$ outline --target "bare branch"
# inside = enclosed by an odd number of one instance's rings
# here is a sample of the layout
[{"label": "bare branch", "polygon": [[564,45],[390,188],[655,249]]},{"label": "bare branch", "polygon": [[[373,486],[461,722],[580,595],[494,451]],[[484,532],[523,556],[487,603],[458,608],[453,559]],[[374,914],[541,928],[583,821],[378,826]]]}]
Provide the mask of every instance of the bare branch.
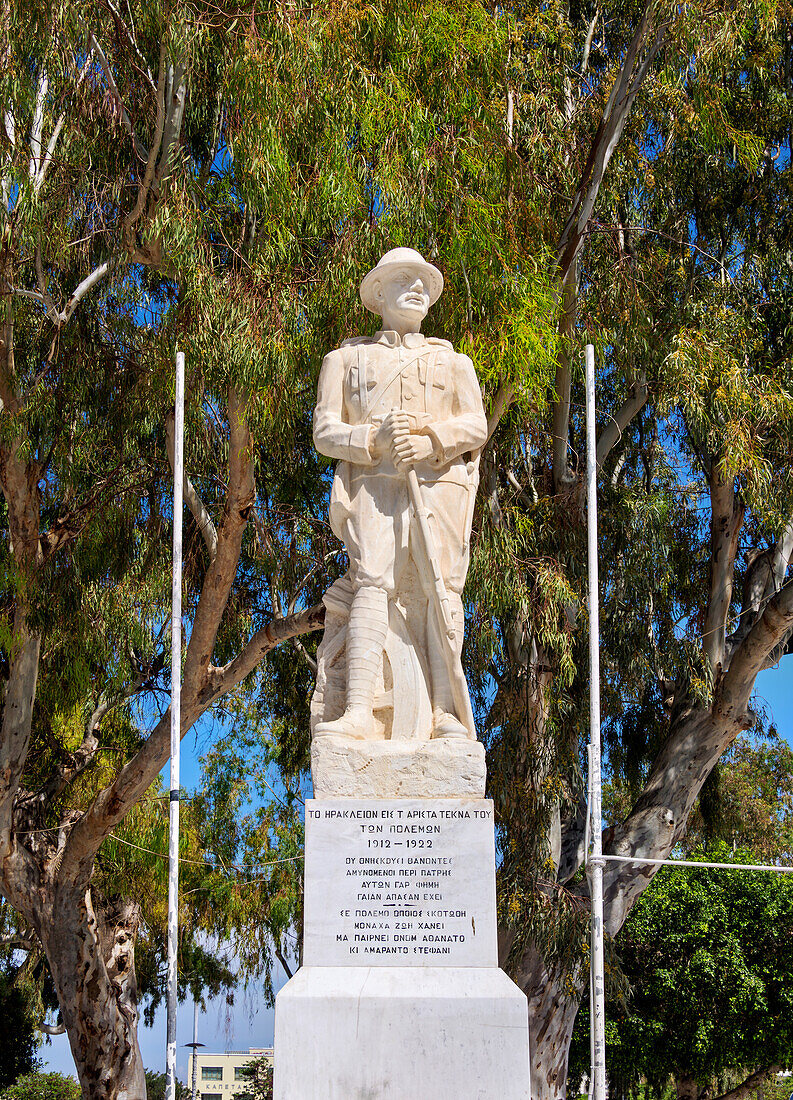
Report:
[{"label": "bare branch", "polygon": [[36,99],[30,137],[31,157],[29,167],[29,177],[31,181],[35,180],[38,173],[41,156],[42,136],[44,117],[44,108],[49,85],[47,71],[42,68],[39,77]]},{"label": "bare branch", "polygon": [[779,1073],[782,1067],[778,1065],[773,1065],[767,1068],[758,1070],[751,1074],[739,1085],[720,1095],[716,1100],[743,1100],[757,1093],[761,1096],[760,1086],[770,1077]]},{"label": "bare branch", "polygon": [[124,104],[107,57],[93,32],[89,30],[89,45],[96,53],[106,78],[111,93],[119,107],[123,124],[132,141],[135,152],[141,161],[146,162],[148,158],[148,151],[136,134],[130,117]]},{"label": "bare branch", "polygon": [[[638,28],[626,52],[624,60],[616,77],[589,152],[576,193],[573,198],[569,215],[560,238],[557,255],[562,281],[566,278],[582,247],[584,238],[607,167],[620,138],[629,114],[650,66],[666,41],[670,20],[665,18],[656,24],[656,0],[648,0]],[[643,52],[643,58],[637,64],[637,59]]]},{"label": "bare branch", "polygon": [[[58,119],[49,140],[45,155],[41,159],[40,166],[34,181],[34,193],[38,194],[45,180],[47,172],[52,162],[55,149],[66,118],[66,112],[63,112]],[[90,49],[84,63],[79,72],[75,85],[75,89],[79,88],[90,69],[93,58],[93,49]]]},{"label": "bare branch", "polygon": [[140,217],[143,212],[154,177],[157,159],[162,139],[165,114],[164,102],[165,82],[165,39],[161,43],[158,79],[156,89],[157,105],[154,137],[149,151],[145,173],[138,190],[138,194],[135,207],[125,220],[124,227],[127,234]]},{"label": "bare branch", "polygon": [[577,298],[578,264],[574,261],[562,283],[561,292],[561,312],[559,320],[560,345],[555,380],[555,398],[552,417],[552,465],[554,488],[557,493],[569,486],[574,479],[568,464],[568,443],[572,374],[571,362]]},{"label": "bare branch", "polygon": [[64,1023],[56,1025],[52,1025],[42,1021],[38,1026],[38,1030],[49,1036],[58,1036],[66,1033],[66,1027]]},{"label": "bare branch", "polygon": [[[70,873],[80,874],[87,880],[93,859],[105,837],[143,795],[167,761],[170,750],[170,707],[162,716],[137,754],[121,770],[113,783],[98,794],[71,831],[65,848],[63,862],[70,864]],[[295,636],[321,628],[324,621],[324,605],[318,605],[290,617],[277,620],[254,634],[237,658],[221,669],[210,668],[199,695],[183,693],[182,706],[181,737],[185,736],[197,720],[216,700],[243,680],[272,648]]]},{"label": "bare branch", "polygon": [[616,445],[629,424],[645,405],[647,401],[649,392],[646,380],[646,375],[643,371],[639,377],[632,385],[627,398],[614,415],[610,417],[597,442],[596,457],[598,469],[602,467],[612,449]]},{"label": "bare branch", "polygon": [[711,464],[710,481],[711,515],[710,532],[710,569],[709,592],[704,624],[703,646],[715,683],[725,658],[726,632],[727,619],[732,597],[734,565],[738,546],[738,538],[743,524],[744,508],[736,496],[734,488],[734,478],[728,474],[725,478],[719,471],[718,465],[715,461]]},{"label": "bare branch", "polygon": [[172,158],[172,152],[179,138],[186,100],[186,66],[182,63],[168,66],[168,83],[167,110],[163,136],[162,153],[159,166],[156,173],[156,183],[158,187],[170,169]]},{"label": "bare branch", "polygon": [[[217,531],[213,522],[186,472],[183,473],[183,492],[184,500],[193,516],[200,530],[209,554],[210,562],[214,562],[217,553],[218,541]],[[172,472],[174,468],[174,416],[172,410],[166,418],[165,424],[167,453]]]}]

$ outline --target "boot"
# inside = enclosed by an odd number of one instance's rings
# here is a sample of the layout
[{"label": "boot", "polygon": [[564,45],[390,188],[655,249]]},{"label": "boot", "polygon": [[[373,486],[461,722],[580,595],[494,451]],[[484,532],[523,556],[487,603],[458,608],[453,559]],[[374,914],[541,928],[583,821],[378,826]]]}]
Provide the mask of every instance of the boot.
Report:
[{"label": "boot", "polygon": [[[448,673],[442,647],[449,643],[441,639],[435,608],[430,604],[427,613],[431,616],[428,630],[430,667],[432,686],[433,724],[432,739],[458,737],[470,739],[470,732],[455,713]],[[452,617],[455,630],[455,651],[459,658],[462,648],[464,624],[464,615],[461,596],[455,593],[449,593]]]},{"label": "boot", "polygon": [[381,664],[388,623],[388,598],[385,589],[364,586],[355,592],[351,606],[347,630],[346,652],[347,674],[347,690],[346,709],[341,717],[333,721],[318,723],[313,736],[337,735],[364,740],[372,736],[374,723],[373,708],[375,685]]}]

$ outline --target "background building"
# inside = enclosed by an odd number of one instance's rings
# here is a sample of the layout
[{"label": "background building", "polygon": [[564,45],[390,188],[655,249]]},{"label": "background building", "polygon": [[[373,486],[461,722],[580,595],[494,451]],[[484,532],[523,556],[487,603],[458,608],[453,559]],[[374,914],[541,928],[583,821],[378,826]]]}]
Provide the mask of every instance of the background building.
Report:
[{"label": "background building", "polygon": [[[253,1060],[264,1057],[271,1066],[273,1062],[273,1048],[257,1048],[240,1051],[228,1051],[221,1053],[214,1053],[203,1051],[195,1055],[197,1062],[197,1096],[204,1100],[215,1100],[219,1097],[229,1097],[244,1091],[249,1080],[243,1074],[244,1067]],[[191,1052],[188,1063],[187,1086],[191,1088],[194,1056]]]}]

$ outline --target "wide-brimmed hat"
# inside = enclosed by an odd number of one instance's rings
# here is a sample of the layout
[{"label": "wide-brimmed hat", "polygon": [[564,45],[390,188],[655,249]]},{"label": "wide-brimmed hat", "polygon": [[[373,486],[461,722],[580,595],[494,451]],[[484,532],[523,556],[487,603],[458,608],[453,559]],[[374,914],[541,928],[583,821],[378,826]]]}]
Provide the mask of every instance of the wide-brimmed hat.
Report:
[{"label": "wide-brimmed hat", "polygon": [[375,314],[379,314],[379,309],[374,297],[374,283],[388,274],[395,267],[406,268],[420,276],[429,295],[431,306],[438,300],[442,292],[444,283],[442,274],[438,268],[427,262],[419,252],[411,248],[397,247],[385,253],[374,268],[367,273],[360,286],[360,297],[365,307]]}]

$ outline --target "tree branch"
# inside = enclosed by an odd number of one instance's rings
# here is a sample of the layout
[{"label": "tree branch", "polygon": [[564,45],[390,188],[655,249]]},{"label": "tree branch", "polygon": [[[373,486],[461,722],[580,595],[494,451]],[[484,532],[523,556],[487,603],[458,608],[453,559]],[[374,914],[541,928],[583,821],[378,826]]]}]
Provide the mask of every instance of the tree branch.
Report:
[{"label": "tree branch", "polygon": [[211,702],[225,694],[247,677],[257,666],[268,652],[285,641],[324,627],[325,609],[322,603],[296,613],[275,619],[253,635],[238,656],[225,666],[213,669],[207,690],[211,692]]},{"label": "tree branch", "polygon": [[493,401],[487,424],[487,440],[485,446],[488,444],[502,417],[513,402],[516,391],[516,387],[511,384],[501,383],[498,388]]},{"label": "tree branch", "polygon": [[[94,856],[108,834],[145,793],[168,759],[170,751],[170,706],[160,719],[139,751],[120,771],[113,783],[98,794],[72,829],[64,850],[63,863],[69,865],[69,873],[88,878]],[[320,628],[324,621],[324,605],[319,605],[292,616],[275,621],[254,634],[237,658],[221,669],[211,669],[199,696],[182,692],[181,738],[185,736],[197,720],[216,700],[243,680],[271,649],[295,636]]]},{"label": "tree branch", "polygon": [[110,697],[102,696],[86,723],[83,739],[80,745],[69,757],[65,765],[61,766],[41,790],[48,802],[58,795],[86,769],[94,758],[100,746],[97,734],[101,720],[110,712],[139,692],[149,679],[149,669],[140,674],[129,684]]},{"label": "tree branch", "polygon": [[57,1036],[65,1034],[67,1029],[64,1023],[56,1025],[52,1025],[43,1021],[38,1024],[38,1030],[49,1036]]},{"label": "tree branch", "polygon": [[769,658],[789,636],[793,626],[793,580],[789,580],[774,597],[767,602],[762,613],[744,639],[736,649],[718,687],[714,703],[714,711],[728,719],[735,714],[746,712],[757,675],[768,666]]},{"label": "tree branch", "polygon": [[119,11],[110,0],[104,0],[107,6],[113,15],[118,27],[120,27],[134,51],[140,62],[140,70],[145,76],[152,90],[156,92],[156,86],[151,72],[145,59],[138,46],[136,38],[134,34],[134,24],[131,31],[122,18]]},{"label": "tree branch", "polygon": [[[210,563],[214,562],[217,553],[218,541],[217,531],[213,522],[186,472],[183,473],[183,492],[184,500],[193,516],[200,530],[210,556]],[[174,413],[170,410],[165,423],[167,452],[172,474],[174,470]]]},{"label": "tree branch", "polygon": [[187,87],[186,82],[186,66],[182,63],[168,66],[168,87],[170,91],[163,137],[162,153],[159,166],[156,172],[156,184],[158,189],[163,179],[170,168],[173,148],[178,140],[185,108]]},{"label": "tree branch", "polygon": [[744,1100],[756,1092],[761,1084],[770,1077],[780,1072],[781,1066],[773,1065],[765,1069],[758,1070],[749,1075],[741,1084],[715,1098],[715,1100]]},{"label": "tree branch", "polygon": [[561,313],[559,321],[560,345],[555,381],[555,397],[552,415],[552,463],[554,490],[559,493],[574,480],[568,465],[568,442],[572,373],[571,365],[577,294],[577,263],[574,261],[562,283],[561,294]]},{"label": "tree branch", "polygon": [[[625,57],[613,85],[589,152],[576,193],[573,198],[569,215],[560,238],[557,254],[561,280],[566,278],[579,254],[605,173],[638,93],[652,63],[666,41],[670,20],[665,18],[656,24],[658,4],[653,0],[647,1],[638,29],[626,51]],[[636,64],[643,51],[644,57]]]},{"label": "tree branch", "polygon": [[[592,144],[557,247],[560,286],[564,286],[580,253],[603,179],[637,95],[653,61],[666,42],[670,20],[666,19],[655,24],[656,0],[647,0],[642,18],[615,79]],[[554,479],[564,476],[566,465],[567,419],[563,416],[568,385],[563,367],[561,375],[557,372],[556,388],[558,408],[554,407],[554,445],[557,449],[557,460],[554,464]],[[501,385],[488,420],[488,441],[514,398],[516,390],[513,385]],[[637,66],[637,58],[643,49],[646,53]],[[594,35],[594,19],[587,34]],[[561,464],[562,450],[566,461]]]},{"label": "tree branch", "polygon": [[186,693],[197,698],[206,681],[217,634],[235,576],[240,554],[242,539],[255,496],[253,450],[247,419],[247,395],[243,396],[231,385],[228,396],[229,446],[229,481],[223,519],[218,534],[215,556],[206,573],[185,658],[184,687]]},{"label": "tree branch", "polygon": [[44,117],[44,106],[49,86],[47,72],[43,67],[39,75],[34,114],[31,128],[30,139],[31,156],[29,166],[29,178],[33,182],[38,174],[41,155],[42,136]]},{"label": "tree branch", "polygon": [[275,952],[276,956],[288,978],[291,979],[293,976],[293,972],[286,959],[279,941],[275,940]]},{"label": "tree branch", "polygon": [[[39,169],[35,177],[33,190],[34,194],[38,194],[45,180],[47,172],[53,159],[54,151],[66,118],[65,110],[58,119],[49,140],[46,152],[41,159]],[[75,90],[79,88],[90,69],[93,57],[93,49],[90,49],[84,63],[79,72],[75,85]]]},{"label": "tree branch", "polygon": [[632,385],[627,398],[617,412],[610,418],[597,442],[596,457],[598,469],[603,466],[609,454],[622,436],[628,425],[646,404],[649,392],[646,380],[646,375],[643,371],[639,377]]},{"label": "tree branch", "polygon": [[711,465],[709,478],[711,509],[710,536],[710,569],[709,592],[704,624],[703,647],[715,683],[725,659],[726,627],[732,596],[734,566],[738,545],[738,538],[743,524],[744,508],[736,496],[734,488],[734,479],[731,475],[723,476],[719,469],[719,465],[715,460]]},{"label": "tree branch", "polygon": [[99,43],[93,31],[89,31],[89,45],[96,53],[108,83],[111,94],[116,101],[120,110],[123,124],[132,141],[134,151],[141,161],[146,162],[148,158],[148,151],[136,134],[130,117],[127,111],[114,77],[107,57]]},{"label": "tree branch", "polygon": [[36,244],[35,263],[41,298],[44,303],[49,317],[59,327],[69,321],[76,308],[82,300],[112,269],[115,265],[115,261],[106,261],[99,265],[82,280],[75,289],[68,301],[64,310],[59,311],[47,290],[42,263],[40,245]]},{"label": "tree branch", "polygon": [[124,227],[125,233],[129,235],[133,225],[137,222],[143,212],[154,177],[157,159],[162,139],[165,114],[164,102],[165,80],[165,39],[161,44],[157,86],[156,87],[156,116],[154,137],[149,151],[145,173],[138,190],[138,194],[135,207],[125,220]]}]

